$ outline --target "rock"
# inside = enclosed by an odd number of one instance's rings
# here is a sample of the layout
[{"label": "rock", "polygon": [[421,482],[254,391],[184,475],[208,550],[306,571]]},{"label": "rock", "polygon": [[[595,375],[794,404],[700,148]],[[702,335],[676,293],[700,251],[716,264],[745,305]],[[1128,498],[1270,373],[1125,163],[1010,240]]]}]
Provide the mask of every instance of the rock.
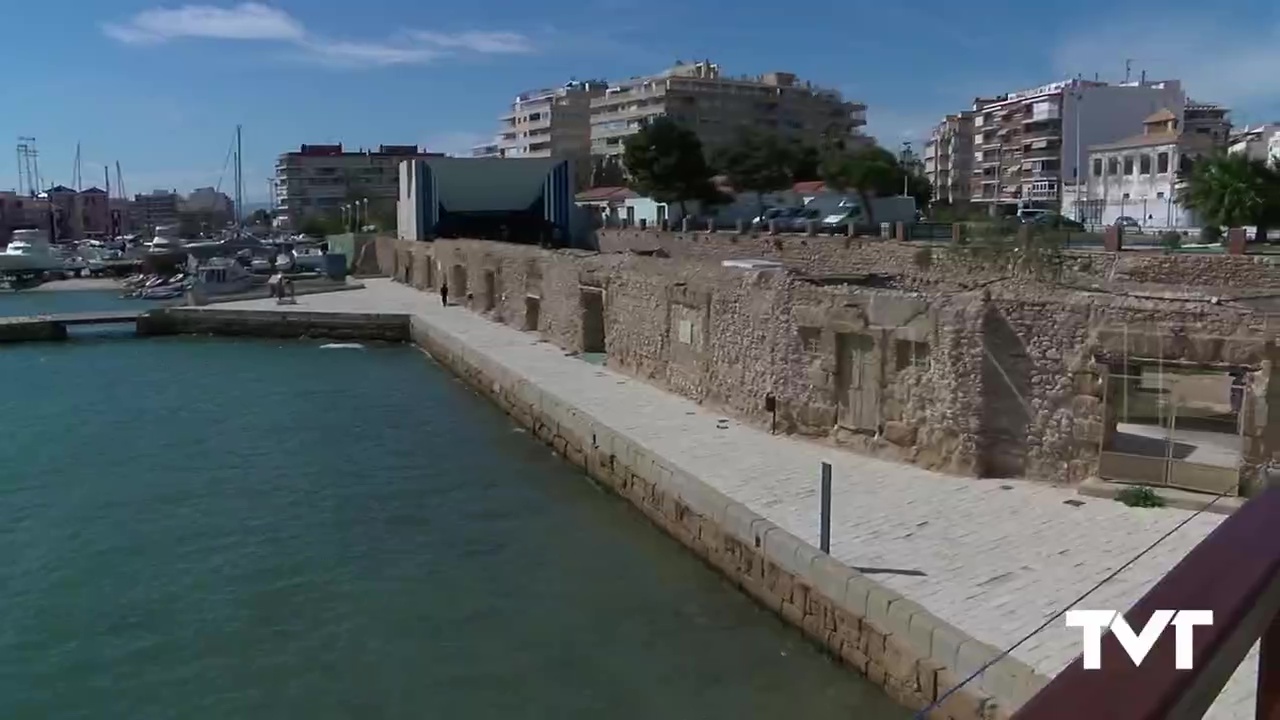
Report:
[{"label": "rock", "polygon": [[901,447],[909,447],[915,445],[917,434],[917,429],[902,422],[898,421],[887,421],[884,426],[884,437],[888,442]]}]

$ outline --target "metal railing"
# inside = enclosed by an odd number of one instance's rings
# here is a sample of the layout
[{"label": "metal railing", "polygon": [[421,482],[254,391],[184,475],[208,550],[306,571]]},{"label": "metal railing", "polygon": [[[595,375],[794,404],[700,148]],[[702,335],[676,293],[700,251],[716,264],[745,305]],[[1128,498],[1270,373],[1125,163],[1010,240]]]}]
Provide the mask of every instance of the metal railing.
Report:
[{"label": "metal railing", "polygon": [[1245,504],[1210,533],[1123,616],[1131,628],[1144,628],[1157,610],[1207,610],[1213,612],[1213,624],[1197,627],[1192,635],[1191,669],[1177,670],[1175,661],[1177,632],[1167,631],[1161,634],[1141,664],[1137,666],[1112,632],[1102,637],[1100,670],[1087,670],[1079,657],[1013,715],[1013,720],[1187,720],[1203,717],[1256,641],[1261,640],[1254,712],[1257,720],[1280,720],[1280,540],[1280,489],[1272,488]]}]

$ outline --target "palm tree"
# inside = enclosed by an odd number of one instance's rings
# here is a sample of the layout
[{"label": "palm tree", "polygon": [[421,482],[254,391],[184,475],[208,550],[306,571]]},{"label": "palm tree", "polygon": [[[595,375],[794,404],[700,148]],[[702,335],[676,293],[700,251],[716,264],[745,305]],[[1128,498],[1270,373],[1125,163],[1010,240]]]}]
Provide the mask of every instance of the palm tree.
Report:
[{"label": "palm tree", "polygon": [[1266,226],[1280,221],[1280,174],[1265,161],[1253,159],[1241,154],[1216,155],[1193,165],[1186,187],[1180,193],[1179,200],[1182,205],[1197,212],[1205,223],[1228,228],[1253,224],[1257,227],[1257,240],[1266,240]]}]

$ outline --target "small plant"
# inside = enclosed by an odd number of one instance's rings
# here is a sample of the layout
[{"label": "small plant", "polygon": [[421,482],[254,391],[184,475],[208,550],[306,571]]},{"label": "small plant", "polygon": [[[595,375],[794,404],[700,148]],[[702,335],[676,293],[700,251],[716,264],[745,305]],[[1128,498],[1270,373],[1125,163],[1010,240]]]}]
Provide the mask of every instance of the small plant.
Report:
[{"label": "small plant", "polygon": [[1154,492],[1150,487],[1142,486],[1129,486],[1119,491],[1115,499],[1129,507],[1144,508],[1159,508],[1165,505],[1164,499]]},{"label": "small plant", "polygon": [[1161,245],[1167,250],[1174,251],[1181,247],[1182,238],[1181,233],[1170,231],[1161,235]]}]

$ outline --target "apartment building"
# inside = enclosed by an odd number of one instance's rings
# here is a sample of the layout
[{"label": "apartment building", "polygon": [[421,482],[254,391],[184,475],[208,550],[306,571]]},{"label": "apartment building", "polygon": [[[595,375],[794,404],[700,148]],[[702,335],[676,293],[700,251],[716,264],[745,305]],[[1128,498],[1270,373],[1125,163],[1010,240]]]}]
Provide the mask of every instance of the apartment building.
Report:
[{"label": "apartment building", "polygon": [[179,224],[179,215],[183,197],[175,191],[158,189],[148,194],[136,194],[131,207],[132,213],[132,225],[145,233],[154,233],[156,228],[175,226]]},{"label": "apartment building", "polygon": [[950,115],[933,128],[922,152],[923,172],[933,188],[933,200],[953,205],[961,205],[968,202],[970,192],[974,158],[973,143],[973,111],[964,111],[958,114]]},{"label": "apartment building", "polygon": [[741,129],[747,127],[776,132],[788,137],[817,144],[826,136],[836,135],[861,137],[861,129],[866,123],[866,104],[844,100],[839,92],[816,87],[790,73],[774,72],[754,77],[733,77],[723,74],[719,66],[707,60],[688,64],[682,63],[655,75],[635,78],[609,87],[602,95],[591,100],[590,138],[592,156],[614,156],[622,154],[625,137],[635,134],[646,121],[663,115],[694,130],[707,148],[730,143]]},{"label": "apartment building", "polygon": [[1085,183],[1076,183],[1088,147],[1120,140],[1132,134],[1151,115],[1164,108],[1181,118],[1188,102],[1179,80],[1126,82],[1120,84],[1074,79],[975,101],[973,108],[974,158],[969,201],[985,206],[993,214],[1011,214],[1022,206],[1060,208],[1068,191],[1079,194]]},{"label": "apartment building", "polygon": [[501,128],[494,141],[473,148],[472,157],[493,157],[516,158],[522,157],[587,156],[590,149],[590,99],[603,95],[608,85],[602,80],[581,81],[571,81],[559,87],[540,89],[519,94],[507,112],[500,117]]},{"label": "apartment building", "polygon": [[1273,154],[1280,141],[1280,123],[1268,123],[1255,126],[1247,126],[1242,130],[1229,135],[1227,151],[1232,154],[1241,154],[1255,160],[1273,161],[1278,157]]},{"label": "apartment building", "polygon": [[304,218],[338,213],[338,208],[356,196],[374,201],[394,203],[398,193],[399,175],[399,162],[403,160],[442,156],[442,153],[429,153],[415,145],[380,145],[377,150],[346,151],[342,144],[302,145],[299,150],[283,153],[277,159],[274,188],[279,216],[288,227],[296,227]]}]

